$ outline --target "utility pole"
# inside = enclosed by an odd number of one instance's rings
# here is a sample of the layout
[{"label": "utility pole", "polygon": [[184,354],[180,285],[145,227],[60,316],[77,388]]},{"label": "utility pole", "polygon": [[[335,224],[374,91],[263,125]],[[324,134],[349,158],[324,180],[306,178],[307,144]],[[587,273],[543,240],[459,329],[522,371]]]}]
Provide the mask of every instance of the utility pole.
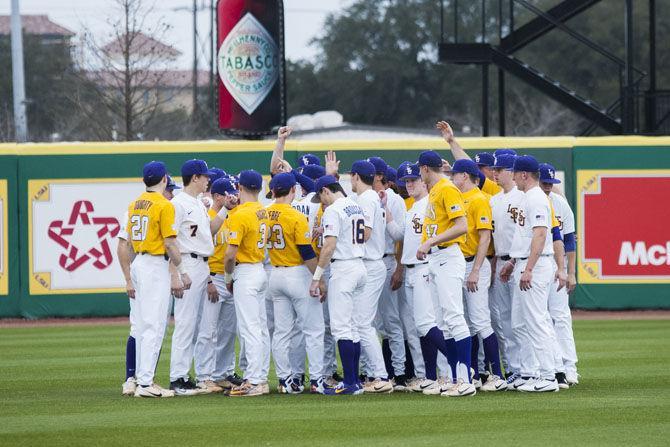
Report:
[{"label": "utility pole", "polygon": [[24,65],[22,38],[22,31],[21,18],[19,8],[19,0],[12,0],[11,7],[11,41],[12,63],[13,89],[13,106],[15,126],[15,138],[17,142],[22,143],[27,141],[27,124],[25,102]]}]

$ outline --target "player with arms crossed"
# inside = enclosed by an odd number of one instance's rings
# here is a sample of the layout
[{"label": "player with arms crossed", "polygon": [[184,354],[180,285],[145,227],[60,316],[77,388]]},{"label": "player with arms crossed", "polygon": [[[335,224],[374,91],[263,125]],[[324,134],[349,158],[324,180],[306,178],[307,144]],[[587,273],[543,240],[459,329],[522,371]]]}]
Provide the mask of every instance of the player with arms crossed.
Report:
[{"label": "player with arms crossed", "polygon": [[231,390],[230,396],[255,396],[269,393],[269,387],[267,383],[267,371],[265,346],[270,346],[265,303],[265,296],[267,285],[267,276],[263,267],[267,237],[266,211],[257,199],[263,184],[262,176],[255,170],[241,171],[239,178],[240,204],[228,220],[228,246],[224,258],[225,272],[224,276],[228,290],[233,294],[240,338],[244,343],[247,362],[243,384]]},{"label": "player with arms crossed", "polygon": [[180,295],[191,286],[191,281],[181,259],[181,255],[175,240],[176,233],[173,227],[175,215],[174,206],[163,195],[167,182],[167,171],[164,163],[154,161],[144,165],[143,178],[147,190],[129,205],[126,231],[129,235],[133,250],[136,255],[130,270],[132,282],[135,288],[140,320],[139,340],[140,352],[137,373],[138,386],[135,392],[135,397],[173,397],[175,392],[162,388],[153,382],[160,351],[167,326],[171,284],[168,257],[179,273],[180,284],[172,284],[172,294]]},{"label": "player with arms crossed", "polygon": [[310,297],[309,290],[312,276],[316,268],[317,259],[311,244],[311,234],[306,216],[291,206],[296,194],[296,179],[292,173],[279,173],[272,178],[270,186],[275,202],[267,207],[268,251],[273,268],[269,282],[270,295],[274,306],[275,327],[272,342],[272,350],[279,383],[280,394],[287,392],[286,382],[294,373],[291,369],[289,358],[289,351],[294,325],[303,334],[308,358],[312,393],[324,394],[323,370],[324,348],[324,326],[322,306],[318,298]]},{"label": "player with arms crossed", "polygon": [[444,316],[444,324],[450,336],[446,341],[443,332],[436,327],[431,328],[426,336],[435,347],[447,357],[456,383],[441,395],[453,397],[467,396],[476,394],[476,389],[470,380],[471,346],[470,331],[464,317],[462,289],[465,275],[465,260],[459,245],[464,243],[467,231],[467,222],[463,200],[461,193],[443,174],[443,160],[435,151],[424,151],[419,158],[419,165],[422,179],[429,190],[429,199],[423,228],[422,243],[417,250],[417,259],[421,261],[428,260],[429,276]]},{"label": "player with arms crossed", "polygon": [[355,395],[363,393],[363,387],[359,382],[358,371],[361,349],[359,330],[356,315],[360,312],[362,295],[366,280],[366,269],[362,259],[365,253],[365,218],[362,208],[347,196],[335,177],[327,175],[317,180],[316,191],[322,204],[326,207],[322,217],[323,233],[323,244],[317,265],[310,286],[310,295],[316,298],[323,297],[325,290],[323,274],[326,268],[330,263],[327,304],[329,308],[331,331],[338,345],[345,380],[333,388],[326,389],[324,393],[335,395]]},{"label": "player with arms crossed", "polygon": [[[553,348],[555,336],[548,311],[548,299],[554,276],[555,268],[551,258],[554,254],[553,239],[550,230],[552,226],[552,214],[548,199],[539,186],[539,165],[534,157],[525,155],[516,158],[513,168],[513,177],[518,189],[525,193],[519,207],[517,221],[510,251],[511,260],[506,262],[499,273],[504,281],[513,280],[513,300],[521,312],[512,312],[512,324],[519,341],[528,353],[521,356],[521,378],[516,381],[513,386],[520,391],[533,392],[550,392],[559,390],[555,375]],[[520,333],[515,331],[517,327],[524,328]]]},{"label": "player with arms crossed", "polygon": [[[122,389],[122,395],[130,396],[134,396],[137,386],[137,381],[135,375],[138,351],[136,348],[136,343],[139,336],[139,311],[135,298],[135,287],[132,282],[130,271],[131,264],[135,257],[126,228],[128,224],[128,211],[126,210],[122,219],[122,222],[118,236],[119,240],[117,248],[117,255],[126,283],[126,292],[129,297],[129,302],[130,310],[129,314],[130,326],[130,332],[126,346],[126,380],[123,384]],[[182,188],[178,187],[169,175],[167,177],[167,184],[163,195],[167,200],[171,200],[174,196],[173,190]]]}]

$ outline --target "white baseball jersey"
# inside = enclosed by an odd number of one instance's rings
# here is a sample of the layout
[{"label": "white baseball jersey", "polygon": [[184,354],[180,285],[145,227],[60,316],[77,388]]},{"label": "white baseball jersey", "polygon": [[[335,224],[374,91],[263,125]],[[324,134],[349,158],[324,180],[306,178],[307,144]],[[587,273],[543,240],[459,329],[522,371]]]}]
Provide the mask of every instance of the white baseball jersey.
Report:
[{"label": "white baseball jersey", "polygon": [[575,233],[575,219],[574,214],[569,205],[566,199],[562,196],[551,191],[548,197],[549,197],[553,205],[556,219],[560,222],[560,231],[562,238],[567,234]]},{"label": "white baseball jersey", "polygon": [[355,202],[347,197],[342,197],[326,208],[322,217],[322,223],[324,230],[323,237],[332,236],[337,237],[337,241],[335,250],[331,259],[340,260],[362,258],[365,253],[365,242],[364,238],[365,230],[365,218],[362,208]]},{"label": "white baseball jersey", "polygon": [[308,226],[310,231],[313,230],[320,204],[312,202],[312,198],[316,195],[312,192],[301,198],[297,199],[292,202],[291,206],[305,215],[308,219]]},{"label": "white baseball jersey", "polygon": [[539,227],[543,227],[547,229],[544,246],[541,255],[553,255],[553,238],[551,232],[552,220],[549,199],[538,185],[525,193],[519,209],[515,231],[510,250],[510,256],[514,258],[526,258],[530,255],[531,243],[533,232],[533,228]]},{"label": "white baseball jersey", "polygon": [[355,198],[363,211],[365,222],[365,227],[371,228],[372,232],[371,236],[365,244],[365,260],[377,260],[382,259],[385,253],[386,241],[386,221],[385,212],[381,205],[381,201],[378,194],[374,190],[370,189],[359,195]]},{"label": "white baseball jersey", "polygon": [[490,204],[492,209],[493,227],[494,229],[492,235],[494,243],[495,252],[497,256],[504,256],[509,255],[518,215],[518,209],[524,197],[524,193],[515,186],[507,193],[502,191],[491,197]]},{"label": "white baseball jersey", "polygon": [[[391,188],[386,189],[387,199],[387,207],[393,217],[394,221],[403,222],[406,212],[406,207],[403,199],[396,193]],[[396,242],[388,231],[388,228],[385,237],[385,254],[394,254]]]},{"label": "white baseball jersey", "polygon": [[403,250],[401,260],[402,265],[410,265],[422,263],[426,261],[419,261],[416,257],[416,253],[421,243],[422,234],[426,208],[428,203],[428,195],[420,200],[415,202],[410,209],[406,212],[402,221],[397,221],[394,214],[394,221],[386,227],[392,230],[395,236],[396,231],[402,234],[403,242]]},{"label": "white baseball jersey", "polygon": [[174,197],[171,202],[173,203],[175,210],[175,222],[174,227],[177,232],[177,243],[181,253],[191,253],[202,256],[211,256],[214,252],[214,247],[213,240],[210,228],[210,219],[205,206],[200,199],[183,192]]},{"label": "white baseball jersey", "polygon": [[129,238],[127,231],[126,233],[126,229],[128,222],[129,216],[128,211],[126,211],[123,217],[121,222],[121,226],[117,236],[119,238],[127,241]]}]

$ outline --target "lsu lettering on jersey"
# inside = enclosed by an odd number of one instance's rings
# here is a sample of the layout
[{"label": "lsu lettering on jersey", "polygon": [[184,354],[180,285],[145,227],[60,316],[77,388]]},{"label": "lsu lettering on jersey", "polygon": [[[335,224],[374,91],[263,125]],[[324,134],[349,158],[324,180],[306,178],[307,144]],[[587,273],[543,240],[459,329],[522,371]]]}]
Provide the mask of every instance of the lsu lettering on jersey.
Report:
[{"label": "lsu lettering on jersey", "polygon": [[267,229],[266,219],[267,215],[266,211],[259,202],[247,202],[236,207],[236,212],[228,216],[228,233],[227,244],[239,246],[236,258],[237,263],[262,263],[265,257],[265,247],[267,239],[266,233]]},{"label": "lsu lettering on jersey", "polygon": [[[227,241],[227,235],[229,231],[227,226],[229,217],[235,212],[236,208],[228,211],[228,215],[219,230],[213,238],[214,248],[214,253],[210,256],[208,261],[211,273],[223,274],[225,273],[224,262],[225,253],[228,246]],[[217,212],[210,208],[207,213],[212,221],[217,216]]]},{"label": "lsu lettering on jersey", "polygon": [[298,248],[299,245],[311,245],[311,233],[308,226],[308,218],[290,205],[273,203],[266,208],[267,214],[267,245],[270,261],[273,266],[289,267],[302,265],[304,262]]},{"label": "lsu lettering on jersey", "polygon": [[181,253],[190,253],[206,257],[211,256],[214,250],[214,246],[211,233],[210,224],[210,220],[207,210],[201,200],[183,192],[176,195],[172,200],[175,210],[175,227],[177,231],[177,243]]},{"label": "lsu lettering on jersey", "polygon": [[177,234],[174,228],[175,213],[174,206],[160,192],[144,192],[128,206],[128,222],[125,230],[128,234],[134,251],[138,253],[145,253],[153,255],[165,255],[164,240],[169,237],[175,237]]},{"label": "lsu lettering on jersey", "polygon": [[519,215],[518,211],[525,194],[515,186],[507,193],[503,191],[491,197],[489,202],[492,210],[493,226],[493,240],[496,256],[508,256],[510,252],[510,248],[514,234],[516,222]]},{"label": "lsu lettering on jersey", "polygon": [[466,241],[460,246],[464,256],[467,258],[476,255],[480,239],[479,230],[492,230],[492,215],[488,197],[476,187],[462,194],[465,207],[468,227]]},{"label": "lsu lettering on jersey", "polygon": [[369,189],[356,197],[356,201],[360,206],[365,217],[365,227],[371,228],[372,232],[370,237],[365,244],[365,254],[364,258],[367,260],[377,260],[382,259],[385,253],[386,243],[386,218],[384,209],[382,208],[381,201],[378,194],[374,190]]},{"label": "lsu lettering on jersey", "polygon": [[345,260],[361,258],[365,255],[365,218],[362,207],[348,197],[343,197],[338,199],[325,210],[322,217],[323,231],[324,238],[331,236],[337,238],[336,248],[331,259],[338,260]]},{"label": "lsu lettering on jersey", "polygon": [[539,227],[543,227],[547,229],[547,233],[543,249],[541,255],[553,255],[553,240],[551,232],[552,224],[552,213],[549,200],[545,193],[541,190],[539,186],[535,186],[525,193],[518,211],[517,221],[510,251],[510,256],[514,258],[527,258],[530,254],[531,243],[533,234],[533,228]]},{"label": "lsu lettering on jersey", "polygon": [[[455,218],[465,216],[465,208],[462,196],[460,192],[449,179],[442,178],[431,188],[428,198],[428,205],[426,209],[426,216],[424,221],[422,242],[453,227]],[[456,243],[462,244],[467,239],[465,234],[454,239],[441,244],[440,247],[446,247]]]},{"label": "lsu lettering on jersey", "polygon": [[413,204],[405,215],[404,224],[403,251],[401,261],[402,264],[407,265],[417,264],[424,261],[419,261],[416,257],[417,250],[421,243],[426,208],[428,204],[428,195]]}]

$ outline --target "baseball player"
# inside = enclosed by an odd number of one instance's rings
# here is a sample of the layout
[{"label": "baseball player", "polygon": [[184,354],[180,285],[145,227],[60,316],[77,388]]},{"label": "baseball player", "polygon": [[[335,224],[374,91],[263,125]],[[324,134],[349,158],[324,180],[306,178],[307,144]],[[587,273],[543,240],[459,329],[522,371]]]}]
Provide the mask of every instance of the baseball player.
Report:
[{"label": "baseball player", "polygon": [[365,218],[364,233],[365,251],[364,262],[367,273],[367,279],[354,320],[358,327],[361,346],[365,360],[366,374],[369,379],[365,384],[365,392],[372,393],[385,393],[393,391],[393,386],[388,377],[385,366],[380,342],[373,324],[377,313],[379,299],[386,279],[386,267],[383,260],[386,243],[386,216],[379,196],[373,189],[373,184],[376,172],[375,166],[370,162],[365,160],[358,160],[351,166],[351,179],[352,191],[357,194],[356,201],[363,210]]},{"label": "baseball player", "polygon": [[[478,186],[482,192],[491,196],[497,194],[501,189],[493,180],[493,172],[490,168],[494,158],[490,153],[479,153],[476,157],[480,167],[479,182]],[[466,159],[470,160],[470,158],[460,145],[456,139],[453,131],[450,125],[444,121],[439,121],[436,126],[441,133],[446,142],[449,144],[451,152],[455,160]]]},{"label": "baseball player", "polygon": [[[496,183],[501,186],[502,191],[491,197],[489,202],[492,210],[493,226],[493,239],[495,250],[496,261],[495,265],[501,267],[510,259],[510,248],[514,234],[516,222],[519,216],[518,207],[523,197],[523,193],[518,190],[513,180],[512,169],[516,155],[502,154],[497,156],[494,165],[494,174]],[[503,282],[496,273],[493,277],[489,302],[491,313],[492,324],[497,333],[502,350],[505,367],[510,385],[516,380],[520,371],[520,342],[515,339],[511,323],[513,284],[509,282]]]},{"label": "baseball player", "polygon": [[[135,294],[139,319],[139,364],[136,371],[137,380],[136,397],[173,397],[175,392],[162,388],[153,382],[155,371],[167,324],[170,301],[170,287],[174,296],[181,296],[184,290],[190,288],[191,280],[184,265],[175,239],[176,235],[174,228],[174,206],[163,195],[167,182],[167,170],[162,162],[152,161],[143,167],[143,180],[147,190],[128,206],[128,221],[125,231],[129,236],[135,257],[130,268],[131,281],[135,288]],[[179,273],[179,281],[171,284],[168,257]]]},{"label": "baseball player", "polygon": [[455,384],[442,394],[446,396],[457,397],[476,394],[476,389],[470,381],[471,346],[470,332],[464,317],[462,289],[465,275],[465,260],[459,246],[464,243],[467,230],[467,221],[461,192],[444,175],[442,169],[442,159],[435,151],[424,151],[419,158],[421,176],[429,191],[429,200],[423,227],[422,243],[417,250],[417,259],[421,261],[428,260],[429,278],[435,287],[440,307],[443,313],[445,324],[450,336],[446,341],[443,334],[437,327],[431,328],[427,335],[431,343],[446,356],[450,363]]},{"label": "baseball player", "polygon": [[286,381],[297,373],[291,370],[289,355],[294,326],[301,331],[304,337],[309,363],[309,370],[312,393],[324,394],[324,380],[322,376],[324,353],[324,326],[322,306],[319,300],[309,295],[309,286],[318,261],[311,245],[311,235],[306,217],[291,206],[296,193],[296,181],[293,173],[281,173],[274,176],[270,184],[275,202],[267,208],[268,241],[267,246],[273,268],[269,283],[270,295],[274,306],[275,330],[272,342],[272,348],[279,384],[279,393],[291,393]]},{"label": "baseball player", "polygon": [[398,180],[404,182],[408,193],[414,200],[413,204],[404,216],[404,220],[399,220],[392,216],[392,220],[388,222],[387,228],[394,237],[401,233],[403,237],[403,249],[401,261],[406,269],[406,274],[404,286],[407,310],[411,320],[405,323],[405,328],[411,348],[412,344],[411,339],[415,337],[419,338],[419,351],[412,354],[417,370],[417,379],[408,384],[408,388],[412,391],[422,392],[428,389],[436,391],[428,394],[439,394],[439,387],[437,383],[437,348],[429,342],[426,336],[430,329],[437,326],[436,309],[436,299],[432,296],[428,283],[424,278],[428,278],[428,265],[426,261],[419,261],[416,257],[417,250],[421,242],[425,213],[428,203],[428,194],[426,186],[421,178],[418,164],[412,164],[407,161],[398,167]]},{"label": "baseball player", "polygon": [[552,215],[548,199],[539,186],[539,166],[534,157],[526,155],[515,158],[513,169],[513,177],[518,189],[525,193],[520,205],[510,252],[511,259],[502,266],[500,273],[502,280],[513,282],[513,302],[517,303],[520,309],[520,315],[512,314],[512,324],[516,333],[517,319],[523,319],[523,332],[518,339],[524,344],[523,349],[529,351],[532,355],[521,355],[521,376],[530,379],[519,379],[520,385],[514,384],[516,389],[527,392],[547,392],[559,390],[555,375],[553,351],[554,335],[548,310],[548,299],[554,276],[555,267],[551,260],[554,252],[551,230],[552,224]]},{"label": "baseball player", "polygon": [[265,306],[265,294],[267,286],[267,276],[263,268],[267,235],[266,211],[257,200],[262,187],[262,176],[254,170],[241,171],[239,178],[240,203],[228,220],[228,245],[224,258],[225,272],[224,277],[228,290],[233,294],[239,333],[245,347],[247,367],[244,373],[244,383],[238,387],[231,388],[230,396],[253,396],[268,394],[266,355],[264,346],[269,345],[269,334],[267,326],[267,316]]},{"label": "baseball player", "polygon": [[549,313],[552,319],[557,341],[557,380],[561,389],[569,386],[578,384],[578,376],[576,367],[577,357],[572,327],[572,321],[568,298],[568,293],[572,292],[576,285],[575,265],[576,264],[575,222],[573,213],[566,199],[562,196],[552,191],[554,185],[560,183],[555,174],[555,169],[552,165],[544,163],[540,165],[540,186],[550,199],[556,214],[556,218],[560,223],[560,230],[564,244],[566,257],[567,275],[567,287],[560,288],[556,282],[551,287],[549,297]]},{"label": "baseball player", "polygon": [[[406,389],[407,379],[405,373],[405,364],[406,360],[403,328],[400,313],[400,307],[398,290],[402,285],[404,274],[404,267],[399,261],[402,251],[402,247],[396,247],[396,241],[386,230],[383,257],[383,261],[385,268],[385,277],[380,297],[378,301],[378,327],[382,336],[382,347],[387,346],[390,351],[391,368],[386,368],[388,376],[393,377],[394,389],[401,391]],[[367,159],[375,166],[375,172],[373,185],[373,191],[384,196],[382,201],[386,213],[385,217],[391,214],[400,221],[404,221],[405,207],[404,201],[388,185],[386,177],[389,167],[381,157],[371,157]],[[402,237],[398,237],[398,241],[402,242]]]},{"label": "baseball player", "polygon": [[[130,396],[134,396],[137,386],[137,381],[135,375],[138,353],[136,346],[137,339],[139,335],[139,312],[138,307],[135,303],[135,288],[132,282],[130,271],[130,266],[135,257],[126,229],[128,222],[128,211],[125,211],[118,236],[119,240],[117,248],[117,255],[126,283],[126,291],[129,297],[129,302],[130,310],[129,314],[130,326],[130,333],[127,340],[126,349],[126,380],[122,386],[122,395]],[[182,188],[178,187],[169,175],[167,177],[167,184],[163,195],[168,201],[174,197],[173,190]]]},{"label": "baseball player", "polygon": [[[215,218],[222,209],[226,208],[228,215],[224,223],[214,237],[214,253],[208,260],[211,279],[218,295],[218,313],[213,312],[216,328],[216,340],[214,352],[214,368],[211,374],[212,379],[217,385],[225,390],[229,390],[234,386],[242,385],[242,381],[235,373],[235,343],[237,332],[237,324],[232,293],[227,290],[224,278],[225,271],[224,264],[224,258],[227,247],[226,236],[228,232],[227,223],[229,216],[233,213],[238,202],[238,192],[233,182],[227,176],[216,180],[211,184],[212,206],[208,212],[211,219]],[[240,356],[244,356],[241,350]]]},{"label": "baseball player", "polygon": [[335,177],[327,175],[317,180],[316,189],[320,201],[326,208],[322,216],[323,236],[323,245],[310,286],[310,295],[316,298],[325,296],[326,290],[323,274],[326,268],[330,263],[330,275],[327,289],[331,331],[337,342],[344,374],[343,381],[334,388],[325,389],[325,394],[338,395],[356,395],[365,392],[359,381],[358,371],[361,349],[358,316],[363,306],[368,307],[369,303],[362,303],[366,279],[366,268],[362,259],[365,254],[366,217],[361,206],[348,197]]},{"label": "baseball player", "polygon": [[465,300],[466,318],[471,330],[473,347],[472,354],[474,359],[478,353],[479,341],[481,337],[484,354],[484,364],[490,364],[492,374],[482,387],[477,362],[472,362],[474,372],[473,379],[476,387],[486,391],[499,391],[507,389],[507,383],[502,378],[498,340],[491,324],[488,293],[491,279],[491,267],[487,254],[491,240],[492,216],[488,198],[476,185],[479,181],[480,170],[476,163],[467,159],[456,160],[451,170],[452,182],[461,191],[466,212],[468,227],[467,237],[461,247],[466,263],[464,291]]},{"label": "baseball player", "polygon": [[[216,328],[214,315],[218,315],[218,296],[209,273],[208,258],[214,253],[213,235],[217,233],[225,217],[225,209],[221,210],[221,215],[211,220],[201,197],[208,189],[211,172],[203,160],[193,159],[185,162],[181,168],[184,190],[172,200],[175,210],[175,227],[177,231],[177,244],[182,255],[184,266],[193,282],[189,290],[176,300],[174,306],[174,315],[175,327],[172,339],[170,371],[170,387],[176,395],[187,396],[198,394],[223,391],[212,380],[210,375],[213,371],[214,347]],[[189,373],[194,356],[197,384],[190,379]],[[177,280],[173,274],[173,281]],[[202,320],[208,324],[201,324]]]}]

